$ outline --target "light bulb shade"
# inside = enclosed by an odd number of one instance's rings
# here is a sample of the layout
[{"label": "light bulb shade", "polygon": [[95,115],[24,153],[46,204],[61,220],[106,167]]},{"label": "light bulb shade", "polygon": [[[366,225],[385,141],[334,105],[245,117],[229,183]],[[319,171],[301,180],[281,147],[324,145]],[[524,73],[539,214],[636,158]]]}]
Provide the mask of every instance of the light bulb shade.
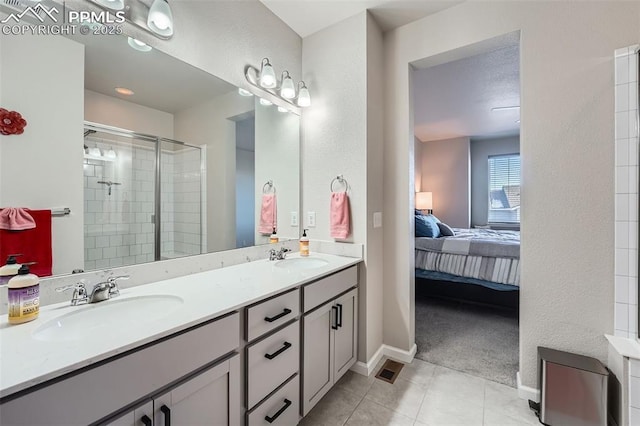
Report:
[{"label": "light bulb shade", "polygon": [[112,10],[116,10],[116,11],[124,9],[124,1],[122,0],[94,0],[94,2],[102,6]]},{"label": "light bulb shade", "polygon": [[89,148],[89,155],[93,157],[100,157],[103,155],[98,147],[91,147],[93,148]]},{"label": "light bulb shade", "polygon": [[267,58],[264,58],[262,63],[259,82],[261,87],[268,88],[276,88],[277,82],[274,70]]},{"label": "light bulb shade", "polygon": [[309,91],[308,90],[306,86],[302,81],[302,86],[299,90],[297,102],[297,105],[301,107],[307,107],[311,104]]},{"label": "light bulb shade", "polygon": [[149,10],[147,21],[147,25],[152,32],[165,37],[169,37],[173,35],[174,30],[174,26],[172,12],[167,0],[154,0]]},{"label": "light bulb shade", "polygon": [[152,47],[141,41],[131,37],[128,37],[128,42],[129,46],[135,50],[143,52],[148,52],[152,50]]},{"label": "light bulb shade", "polygon": [[287,99],[291,99],[295,98],[296,93],[295,92],[295,86],[293,81],[288,72],[284,71],[283,73],[280,94],[281,97]]},{"label": "light bulb shade", "polygon": [[113,159],[117,158],[117,155],[114,149],[112,148],[111,148],[107,151],[106,151],[104,156],[107,158],[109,158]]},{"label": "light bulb shade", "polygon": [[416,209],[421,210],[429,210],[433,209],[432,192],[417,192],[415,201],[416,203]]}]

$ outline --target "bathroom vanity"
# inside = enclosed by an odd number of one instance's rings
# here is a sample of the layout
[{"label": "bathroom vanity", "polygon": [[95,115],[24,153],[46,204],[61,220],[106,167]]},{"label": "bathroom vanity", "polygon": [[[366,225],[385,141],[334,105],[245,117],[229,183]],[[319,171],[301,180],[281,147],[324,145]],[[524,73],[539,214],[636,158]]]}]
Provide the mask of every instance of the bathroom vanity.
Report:
[{"label": "bathroom vanity", "polygon": [[80,307],[59,304],[43,307],[38,320],[18,326],[8,326],[6,316],[2,317],[0,332],[0,424],[63,424],[156,425],[189,424],[227,425],[296,424],[357,360],[358,264],[362,259],[320,254],[305,259],[295,256],[282,261],[261,260],[121,290],[121,296],[104,302]]}]

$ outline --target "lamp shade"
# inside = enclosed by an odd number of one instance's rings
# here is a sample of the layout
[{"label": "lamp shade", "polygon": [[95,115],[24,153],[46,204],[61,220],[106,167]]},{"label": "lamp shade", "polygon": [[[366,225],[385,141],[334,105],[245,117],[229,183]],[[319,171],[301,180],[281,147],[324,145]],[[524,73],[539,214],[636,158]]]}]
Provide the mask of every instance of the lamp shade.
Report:
[{"label": "lamp shade", "polygon": [[261,87],[268,88],[275,88],[277,84],[276,75],[275,77],[275,72],[268,59],[264,57],[262,63],[259,82]]},{"label": "lamp shade", "polygon": [[421,210],[429,210],[433,209],[432,192],[416,192],[416,209]]},{"label": "lamp shade", "polygon": [[284,70],[282,78],[280,94],[281,97],[287,99],[292,99],[296,96],[294,83],[288,72]]},{"label": "lamp shade", "polygon": [[303,81],[300,82],[300,87],[298,95],[297,104],[298,106],[303,107],[307,107],[311,105],[310,96],[308,89]]},{"label": "lamp shade", "polygon": [[147,25],[151,31],[162,36],[169,37],[173,35],[174,28],[172,12],[167,0],[154,0],[149,10],[147,21]]}]

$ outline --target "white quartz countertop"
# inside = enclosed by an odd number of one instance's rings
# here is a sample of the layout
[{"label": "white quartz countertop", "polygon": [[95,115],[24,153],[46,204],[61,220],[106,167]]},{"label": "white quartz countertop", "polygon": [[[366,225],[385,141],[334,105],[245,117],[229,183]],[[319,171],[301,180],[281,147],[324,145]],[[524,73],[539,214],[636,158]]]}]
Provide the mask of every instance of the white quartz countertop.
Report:
[{"label": "white quartz countertop", "polygon": [[[327,265],[312,269],[296,271],[274,266],[276,262],[261,260],[166,280],[121,290],[120,296],[97,304],[71,306],[66,302],[42,307],[38,319],[25,324],[9,325],[7,315],[0,316],[0,397],[4,397],[76,370],[230,312],[276,294],[312,281],[360,262],[360,258],[347,257],[316,253],[309,257],[328,260]],[[64,315],[85,310],[100,309],[110,303],[150,295],[163,295],[179,297],[184,302],[153,321],[134,322],[126,327],[97,325],[97,332],[77,340],[63,340],[43,341],[34,337],[34,333],[51,322]],[[127,304],[134,310],[137,302]],[[93,323],[86,327],[96,327]],[[300,257],[294,255],[287,258]]]}]

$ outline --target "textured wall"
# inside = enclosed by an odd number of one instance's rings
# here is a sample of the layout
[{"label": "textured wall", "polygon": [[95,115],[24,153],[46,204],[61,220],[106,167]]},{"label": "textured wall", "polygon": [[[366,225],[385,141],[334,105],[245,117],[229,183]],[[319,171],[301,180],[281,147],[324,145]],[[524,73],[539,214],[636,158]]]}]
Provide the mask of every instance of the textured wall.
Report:
[{"label": "textured wall", "polygon": [[411,62],[521,29],[521,147],[523,180],[522,197],[522,275],[520,319],[520,373],[525,386],[537,387],[536,347],[542,345],[590,355],[605,360],[607,346],[603,335],[613,331],[613,150],[610,142],[615,134],[612,113],[614,107],[613,54],[615,49],[637,42],[640,4],[636,2],[467,2],[387,33],[385,42],[387,86],[385,96],[385,255],[389,262],[385,268],[385,332],[399,328],[409,329],[409,339],[397,332],[393,344],[407,349],[414,342],[410,315],[414,307],[409,295],[413,282],[413,247],[410,211],[413,190],[409,175],[413,138],[406,123],[411,123],[408,67]]}]

